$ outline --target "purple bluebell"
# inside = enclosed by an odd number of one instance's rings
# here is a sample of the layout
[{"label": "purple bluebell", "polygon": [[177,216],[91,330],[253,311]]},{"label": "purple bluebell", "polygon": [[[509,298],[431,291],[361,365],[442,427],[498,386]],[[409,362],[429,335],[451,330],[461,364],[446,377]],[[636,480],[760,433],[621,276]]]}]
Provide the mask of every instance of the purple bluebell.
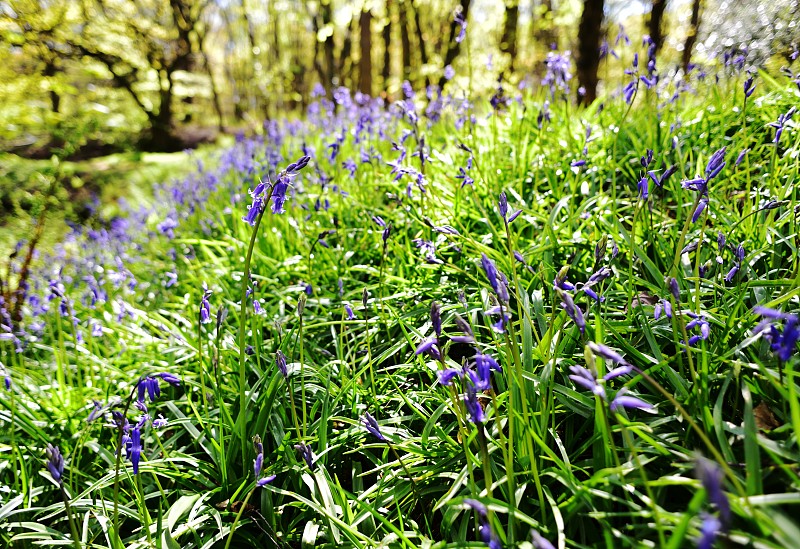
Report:
[{"label": "purple bluebell", "polygon": [[627,392],[625,388],[619,390],[609,406],[610,410],[616,412],[623,408],[626,409],[641,409],[646,410],[654,408],[653,405],[637,397],[626,394]]},{"label": "purple bluebell", "polygon": [[561,298],[561,307],[565,310],[567,314],[574,322],[582,334],[585,332],[585,328],[586,326],[582,310],[574,302],[571,295],[567,292],[559,289],[558,293]]},{"label": "purple bluebell", "polygon": [[739,166],[747,154],[750,150],[750,148],[745,148],[745,149],[741,151],[737,157],[735,162],[735,166]]},{"label": "purple bluebell", "polygon": [[[549,87],[551,96],[554,97],[558,92],[569,93],[569,82],[572,78],[571,67],[570,52],[559,53],[552,51],[547,54],[545,61],[546,73],[541,83],[543,87]],[[549,121],[549,105],[545,103],[542,116]],[[541,129],[541,120],[539,120],[539,126]]]},{"label": "purple bluebell", "polygon": [[724,524],[730,523],[730,516],[731,512],[728,498],[724,491],[723,486],[724,473],[717,463],[701,456],[698,456],[695,466],[696,474],[706,492],[708,500],[715,505]]},{"label": "purple bluebell", "polygon": [[345,310],[347,320],[354,320],[357,318],[356,317],[352,308],[349,304],[345,304],[344,308]]},{"label": "purple bluebell", "polygon": [[797,112],[797,107],[793,107],[786,112],[778,115],[778,120],[770,123],[766,125],[775,128],[775,138],[772,142],[777,146],[781,139],[781,135],[783,135],[783,130],[786,126],[786,124],[791,119],[795,112]]},{"label": "purple bluebell", "polygon": [[477,425],[484,423],[486,418],[483,408],[477,396],[477,389],[472,385],[468,383],[466,389],[466,393],[464,396],[464,403],[469,416],[468,420]]},{"label": "purple bluebell", "polygon": [[271,483],[276,479],[276,475],[270,475],[259,479],[256,483],[256,487],[263,487]]},{"label": "purple bluebell", "polygon": [[212,319],[210,313],[210,305],[208,299],[212,293],[207,287],[203,282],[203,295],[201,299],[200,310],[200,323],[205,324],[212,322]]},{"label": "purple bluebell", "polygon": [[533,549],[555,549],[555,546],[549,541],[543,537],[537,532],[534,529],[531,533]]},{"label": "purple bluebell", "polygon": [[387,440],[380,430],[380,426],[373,416],[368,412],[362,417],[362,422],[366,430],[381,442],[387,442]]},{"label": "purple bluebell", "polygon": [[489,355],[478,353],[475,357],[475,371],[471,370],[466,370],[475,389],[481,391],[488,390],[491,386],[491,371],[502,371],[500,364],[494,358]]},{"label": "purple bluebell", "polygon": [[168,421],[167,419],[163,417],[160,413],[158,417],[153,419],[151,423],[154,428],[163,428],[167,426],[168,425]]},{"label": "purple bluebell", "polygon": [[638,188],[639,198],[646,201],[649,196],[649,176],[645,176],[640,179],[637,185]]},{"label": "purple bluebell", "polygon": [[47,468],[51,475],[54,481],[60,485],[63,484],[64,458],[58,447],[48,443],[46,450],[47,463],[46,464]]},{"label": "purple bluebell", "polygon": [[128,452],[128,458],[131,462],[133,467],[133,474],[137,475],[139,471],[139,465],[142,451],[140,427],[138,424],[130,431],[130,446]]},{"label": "purple bluebell", "polygon": [[441,310],[441,306],[435,301],[433,301],[431,306],[430,317],[434,331],[437,337],[441,337],[442,329]]},{"label": "purple bluebell", "polygon": [[615,350],[603,344],[589,341],[588,346],[594,355],[615,363],[626,365],[628,362]]},{"label": "purple bluebell", "polygon": [[672,318],[672,307],[670,301],[665,299],[660,299],[656,304],[654,308],[654,319],[658,320],[663,312],[667,318]]},{"label": "purple bluebell", "polygon": [[764,337],[771,343],[771,349],[781,361],[785,362],[789,360],[796,349],[800,334],[800,321],[797,315],[786,313],[773,309],[757,305],[752,312],[764,318],[754,330],[754,334],[764,332]]},{"label": "purple bluebell", "polygon": [[713,549],[714,544],[717,536],[722,527],[721,522],[715,516],[705,513],[700,516],[702,521],[700,531],[700,536],[697,541],[697,549]]},{"label": "purple bluebell", "polygon": [[481,262],[482,267],[491,286],[500,301],[506,303],[509,301],[507,282],[504,275],[497,269],[493,261],[484,254],[482,254]]},{"label": "purple bluebell", "polygon": [[316,465],[315,461],[315,457],[312,450],[310,446],[304,443],[294,444],[294,449],[299,453],[309,468],[313,471]]},{"label": "purple bluebell", "polygon": [[753,94],[755,87],[754,77],[752,75],[748,75],[748,77],[745,81],[743,85],[743,90],[746,98],[749,98]]},{"label": "purple bluebell", "polygon": [[438,340],[435,336],[431,336],[422,340],[415,350],[415,355],[425,354],[429,355],[436,360],[441,360],[442,358],[440,351],[438,347]]},{"label": "purple bluebell", "polygon": [[279,349],[276,353],[276,357],[275,361],[278,369],[284,378],[288,378],[288,372],[287,361],[286,357],[282,351]]},{"label": "purple bluebell", "polygon": [[256,452],[256,457],[254,461],[253,467],[254,473],[255,478],[258,479],[260,475],[262,469],[264,456],[263,451],[263,445],[260,436],[256,435],[254,438],[254,445]]}]

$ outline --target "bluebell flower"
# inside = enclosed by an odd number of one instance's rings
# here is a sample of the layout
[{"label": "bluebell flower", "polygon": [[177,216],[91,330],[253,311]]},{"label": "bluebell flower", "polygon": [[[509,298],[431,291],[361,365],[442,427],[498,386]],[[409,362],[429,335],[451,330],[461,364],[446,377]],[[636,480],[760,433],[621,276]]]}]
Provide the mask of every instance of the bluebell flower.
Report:
[{"label": "bluebell flower", "polygon": [[280,372],[284,378],[288,378],[288,374],[287,361],[286,357],[282,351],[278,350],[276,353],[276,365]]},{"label": "bluebell flower", "polygon": [[438,340],[435,336],[431,336],[422,340],[416,349],[415,352],[416,355],[425,354],[429,355],[436,360],[441,361],[442,357],[438,347]]},{"label": "bluebell flower", "polygon": [[254,438],[254,445],[256,452],[256,456],[253,467],[254,471],[254,475],[257,479],[259,477],[262,469],[264,456],[263,451],[263,445],[260,436],[256,435]]},{"label": "bluebell flower", "polygon": [[785,113],[780,114],[776,122],[773,122],[766,125],[776,128],[775,136],[773,142],[777,146],[780,141],[783,131],[786,125],[796,112],[796,107],[792,107]]},{"label": "bluebell flower", "polygon": [[459,25],[459,32],[455,38],[456,44],[461,42],[466,38],[467,23],[465,15],[460,8],[456,13],[454,19],[455,24]]},{"label": "bluebell flower", "polygon": [[724,473],[717,463],[701,456],[699,456],[696,462],[696,473],[706,492],[708,500],[718,508],[722,521],[727,525],[730,521],[730,504],[728,498],[723,489],[723,485]]},{"label": "bluebell flower", "polygon": [[272,483],[276,478],[276,475],[270,475],[259,479],[256,483],[256,487],[263,487],[268,484]]},{"label": "bluebell flower", "polygon": [[615,397],[610,404],[609,409],[615,412],[620,410],[621,408],[630,409],[637,409],[648,410],[654,408],[653,405],[637,397],[626,394],[627,390],[623,388],[617,392]]},{"label": "bluebell flower", "polygon": [[347,320],[355,320],[356,318],[352,308],[349,304],[345,304],[344,308],[346,314]]},{"label": "bluebell flower", "polygon": [[142,449],[140,428],[137,424],[130,432],[130,445],[128,451],[128,457],[132,464],[133,468],[133,474],[137,475],[139,471],[139,465]]},{"label": "bluebell flower", "polygon": [[761,306],[758,306],[752,311],[765,319],[754,329],[754,333],[759,333],[764,332],[764,337],[771,343],[771,349],[778,357],[781,361],[785,362],[789,360],[796,349],[797,343],[800,338],[800,322],[797,315],[781,312],[777,310]]},{"label": "bluebell flower", "polygon": [[60,485],[63,484],[64,459],[58,447],[48,443],[46,450],[47,463],[46,464],[47,468],[51,475],[54,481]]},{"label": "bluebell flower", "polygon": [[659,319],[663,311],[666,317],[672,319],[672,309],[670,301],[665,299],[660,299],[656,304],[654,308],[654,319],[657,320]]},{"label": "bluebell flower", "polygon": [[372,415],[367,411],[362,418],[362,422],[367,431],[375,437],[382,442],[387,442],[387,440],[381,432],[380,427],[378,423]]},{"label": "bluebell flower", "polygon": [[485,414],[482,406],[477,397],[477,390],[475,387],[468,383],[466,389],[466,393],[464,396],[464,402],[469,416],[469,420],[474,424],[479,425],[485,422]]},{"label": "bluebell flower", "polygon": [[204,286],[204,291],[203,295],[201,299],[200,310],[200,323],[205,324],[212,322],[212,319],[210,313],[210,305],[208,299],[212,292]]},{"label": "bluebell flower", "polygon": [[295,445],[294,446],[295,450],[299,452],[302,458],[306,463],[308,465],[309,469],[314,470],[316,465],[315,458],[310,446],[304,443],[300,443]]},{"label": "bluebell flower", "polygon": [[532,531],[531,533],[533,549],[555,549],[555,546],[549,541],[543,537],[536,531]]},{"label": "bluebell flower", "polygon": [[467,498],[462,502],[475,511],[478,516],[479,526],[479,534],[483,542],[491,549],[502,549],[502,545],[492,529],[488,519],[488,509],[484,504],[471,498]]},{"label": "bluebell flower", "polygon": [[702,521],[700,532],[700,537],[697,542],[698,549],[712,549],[717,536],[722,526],[721,522],[714,516],[705,513],[701,515]]},{"label": "bluebell flower", "polygon": [[749,98],[753,94],[755,87],[754,79],[752,75],[748,75],[748,78],[744,81],[743,87],[744,93],[746,98]]},{"label": "bluebell flower", "polygon": [[741,151],[737,157],[735,162],[735,166],[739,166],[747,154],[750,150],[749,148],[745,148],[745,149]]},{"label": "bluebell flower", "polygon": [[582,335],[585,331],[586,326],[582,310],[574,302],[571,295],[567,292],[559,289],[557,291],[561,299],[561,306],[578,327]]}]

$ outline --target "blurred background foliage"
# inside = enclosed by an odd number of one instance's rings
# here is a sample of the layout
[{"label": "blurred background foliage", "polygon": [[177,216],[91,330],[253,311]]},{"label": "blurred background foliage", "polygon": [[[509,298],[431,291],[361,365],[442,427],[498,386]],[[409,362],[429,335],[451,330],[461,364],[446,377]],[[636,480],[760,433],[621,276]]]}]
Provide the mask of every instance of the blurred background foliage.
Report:
[{"label": "blurred background foliage", "polygon": [[[429,99],[437,93],[488,97],[500,85],[511,95],[515,88],[539,82],[550,50],[569,51],[577,66],[573,92],[581,88],[588,102],[618,88],[622,74],[611,76],[601,70],[598,51],[606,41],[611,49],[627,37],[653,36],[658,51],[660,73],[674,75],[721,56],[746,54],[749,66],[775,71],[795,53],[798,40],[798,1],[790,0],[772,2],[713,0],[265,0],[0,0],[0,206],[0,227],[11,227],[0,240],[3,249],[31,226],[41,208],[48,179],[57,178],[57,224],[86,222],[98,204],[113,206],[119,196],[145,201],[149,182],[187,172],[194,160],[149,153],[172,153],[218,141],[221,136],[261,133],[266,120],[300,115],[316,95],[332,95],[339,86],[390,101],[403,98],[402,83],[408,80],[421,98],[427,87]],[[456,41],[460,28],[453,16],[460,11],[467,22],[468,41]]]}]

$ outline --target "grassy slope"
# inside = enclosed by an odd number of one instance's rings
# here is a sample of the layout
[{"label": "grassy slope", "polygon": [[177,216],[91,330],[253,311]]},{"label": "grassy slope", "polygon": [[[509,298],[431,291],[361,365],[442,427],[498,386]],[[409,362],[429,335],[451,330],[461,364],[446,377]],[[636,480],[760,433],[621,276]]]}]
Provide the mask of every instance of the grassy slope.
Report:
[{"label": "grassy slope", "polygon": [[[158,538],[192,548],[226,539],[235,525],[235,544],[307,543],[325,546],[424,546],[430,540],[461,546],[480,538],[462,499],[472,497],[489,505],[488,523],[506,545],[529,538],[531,529],[569,547],[685,546],[700,535],[702,512],[724,515],[694,474],[697,451],[718,462],[732,510],[728,542],[787,548],[798,537],[797,512],[800,411],[792,371],[797,359],[781,365],[763,340],[750,338],[757,303],[797,311],[798,264],[794,215],[798,133],[789,127],[778,150],[766,125],[798,100],[792,87],[762,79],[744,117],[740,76],[657,107],[655,97],[642,92],[634,109],[612,98],[599,115],[552,101],[552,122],[537,128],[543,95],[496,114],[478,113],[476,123],[456,130],[452,110],[434,125],[422,118],[417,128],[431,151],[422,195],[410,175],[395,183],[386,162],[398,157],[379,129],[398,142],[414,125],[376,110],[346,110],[302,131],[275,131],[263,142],[240,144],[219,162],[219,171],[191,177],[158,197],[140,228],[132,219],[125,238],[69,244],[81,259],[66,262],[64,281],[82,339],[52,304],[41,336],[20,356],[2,347],[14,388],[2,394],[3,483],[11,487],[2,515],[14,518],[0,534],[18,544],[71,536],[63,506],[40,462],[45,443],[59,444],[67,457],[66,483],[77,523],[89,522],[88,540],[105,547],[117,538],[97,526],[96,515],[114,524],[115,430],[86,421],[92,398],[120,410],[140,375],[166,371],[182,376],[181,389],[166,388],[149,410],[170,420],[165,430],[146,426],[140,475],[124,462],[119,480],[120,534],[127,546],[143,546]],[[452,344],[456,312],[470,323],[480,352],[494,356],[503,367],[479,398],[488,419],[481,429],[472,424],[460,401],[465,385],[441,386],[435,372],[474,355],[469,346]],[[624,388],[657,408],[613,414],[604,401],[569,380],[570,366],[593,364],[600,376],[613,365],[583,352],[588,341],[607,343],[648,374],[619,377],[604,384],[609,401]],[[298,178],[283,215],[265,214],[257,233],[243,221],[247,188],[299,157],[304,143],[315,158]],[[603,304],[573,291],[587,323],[584,334],[565,313],[552,282],[566,264],[570,282],[583,283],[602,265],[614,274],[596,287]],[[709,187],[710,206],[697,223],[689,223],[697,193],[681,188],[680,181],[702,174],[710,155],[725,145],[727,166]],[[499,315],[485,313],[498,303],[479,262],[485,253],[510,280],[507,333],[491,329]],[[639,158],[653,148],[657,171],[676,163],[678,172],[645,201],[638,198]],[[116,257],[123,257],[138,286],[97,276],[106,296],[93,305],[79,276],[85,269],[121,273]],[[442,304],[445,334],[439,341],[446,365],[413,350],[434,331],[428,317],[432,301]],[[278,475],[272,485],[256,491],[253,468],[255,435],[263,438],[265,473]],[[507,229],[496,208],[501,190],[522,214]],[[370,410],[392,446],[366,435],[358,418]],[[242,272],[252,243],[252,293],[241,316]],[[690,325],[690,312],[706,318],[710,336],[687,350],[682,341],[703,331]],[[462,189],[456,176],[469,155],[458,142],[474,151],[473,184]],[[210,289],[211,323],[198,324],[204,282]],[[412,134],[403,166],[420,169],[417,137]],[[747,251],[736,279],[725,281],[740,242]],[[653,303],[670,300],[673,316],[653,320]],[[317,458],[311,470],[293,447],[308,443]],[[352,128],[362,114],[372,120],[356,144]],[[281,376],[274,357],[279,348],[288,358],[289,378]],[[385,249],[374,214],[393,226]],[[173,238],[156,228],[169,217],[179,220]],[[336,160],[327,159],[338,134],[345,137]],[[670,298],[669,277],[679,279],[679,299]],[[349,158],[360,164],[354,178],[341,165]],[[698,251],[676,256],[676,250],[702,240]],[[361,148],[383,155],[361,165]],[[414,239],[433,241],[435,252],[420,250]],[[778,198],[780,208],[758,211],[768,200]],[[738,167],[733,160],[746,147],[752,149]],[[167,288],[169,271],[177,273],[178,285]],[[593,128],[583,156],[586,123]],[[583,157],[587,166],[571,169],[570,163]],[[718,248],[717,233],[725,234],[728,245]]]}]

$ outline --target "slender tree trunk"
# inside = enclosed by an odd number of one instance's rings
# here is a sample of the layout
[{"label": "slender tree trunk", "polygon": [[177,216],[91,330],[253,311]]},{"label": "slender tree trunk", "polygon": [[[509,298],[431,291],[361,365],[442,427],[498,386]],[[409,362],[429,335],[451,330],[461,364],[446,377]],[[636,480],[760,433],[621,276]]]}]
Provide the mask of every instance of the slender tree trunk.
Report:
[{"label": "slender tree trunk", "polygon": [[205,69],[209,77],[213,103],[218,120],[218,130],[223,133],[224,129],[224,120],[219,93],[205,46],[205,40],[206,36],[205,32],[201,33],[198,31],[197,35],[199,44],[198,45],[203,61]]},{"label": "slender tree trunk", "polygon": [[518,0],[511,0],[506,5],[503,32],[500,45],[501,51],[509,56],[508,74],[513,73],[517,52],[517,34],[519,10]]},{"label": "slender tree trunk", "polygon": [[535,43],[540,44],[545,52],[549,51],[552,45],[556,43],[556,36],[554,26],[552,4],[551,0],[541,0],[541,4],[534,10],[538,12],[534,17],[533,24],[533,38]]},{"label": "slender tree trunk", "polygon": [[688,73],[689,65],[691,61],[692,51],[697,38],[700,22],[701,0],[694,0],[692,6],[692,10],[689,30],[684,45],[684,49],[682,53],[682,65],[684,73]]},{"label": "slender tree trunk", "polygon": [[408,16],[408,3],[412,0],[400,0],[399,11],[399,18],[401,37],[402,63],[402,69],[403,79],[409,80],[411,75],[411,55],[410,34]]},{"label": "slender tree trunk", "polygon": [[386,20],[382,32],[384,50],[383,55],[383,65],[381,69],[382,82],[383,90],[388,97],[390,79],[391,77],[391,46],[392,24],[392,0],[386,0],[385,4],[386,14]]},{"label": "slender tree trunk", "polygon": [[604,13],[604,0],[584,0],[584,6],[579,26],[578,41],[579,39],[577,66],[577,74],[579,83],[585,90],[585,95],[578,99],[589,105],[596,99],[597,95],[600,39]]},{"label": "slender tree trunk", "polygon": [[371,25],[372,17],[370,9],[363,9],[361,13],[359,25],[360,29],[360,50],[359,73],[359,84],[358,88],[361,93],[372,96],[372,63],[371,59],[372,53],[372,46]]},{"label": "slender tree trunk", "polygon": [[[457,57],[460,50],[460,43],[455,40],[461,29],[460,25],[455,22],[451,22],[448,46],[444,60],[444,66],[451,65]],[[471,2],[471,0],[460,0],[460,4],[462,16],[465,21],[468,21],[468,14]],[[438,85],[440,89],[444,86],[446,80],[443,73],[439,80]]]},{"label": "slender tree trunk", "polygon": [[667,0],[653,0],[648,25],[648,30],[650,37],[655,45],[656,51],[657,52],[661,49],[665,37],[662,32],[662,21],[666,6]]},{"label": "slender tree trunk", "polygon": [[425,75],[424,80],[424,85],[427,87],[430,83],[430,79],[425,69],[428,63],[428,59],[426,43],[424,36],[420,14],[419,6],[413,3],[414,13],[414,20],[421,63],[422,70]]},{"label": "slender tree trunk", "polygon": [[[326,86],[334,86],[335,69],[334,44],[334,36],[332,30],[324,39],[323,47],[325,59],[325,67],[327,71],[327,79]],[[321,10],[323,26],[326,28],[330,26],[332,29],[332,13],[331,0],[323,0]]]}]

